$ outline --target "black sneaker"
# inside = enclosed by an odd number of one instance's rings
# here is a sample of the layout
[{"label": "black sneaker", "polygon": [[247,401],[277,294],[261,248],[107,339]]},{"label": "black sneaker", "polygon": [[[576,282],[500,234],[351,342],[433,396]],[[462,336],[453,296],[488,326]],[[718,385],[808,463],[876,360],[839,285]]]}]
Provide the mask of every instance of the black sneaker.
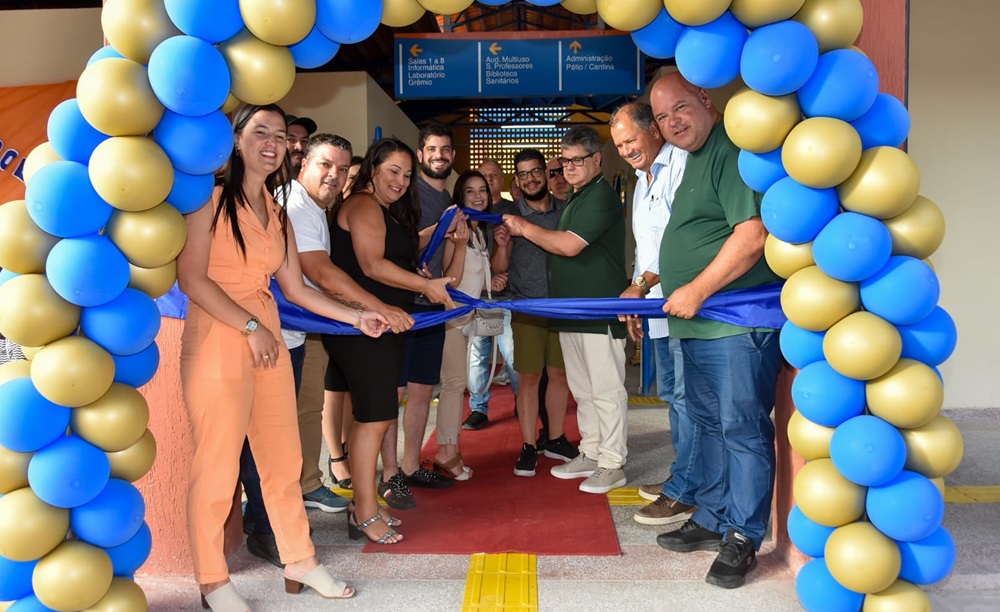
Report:
[{"label": "black sneaker", "polygon": [[542,428],[539,432],[537,440],[535,446],[538,452],[543,452],[549,443],[548,433],[546,429]]},{"label": "black sneaker", "polygon": [[514,469],[514,476],[532,477],[536,475],[537,458],[538,454],[536,448],[530,444],[524,443],[520,452],[520,454]]},{"label": "black sneaker", "polygon": [[702,527],[692,519],[688,519],[678,530],[658,535],[657,542],[660,546],[670,551],[683,553],[701,550],[708,551],[718,550],[722,539],[722,535]]},{"label": "black sneaker", "polygon": [[471,411],[468,417],[462,422],[462,430],[479,430],[484,428],[489,425],[489,419],[486,413],[475,411]]},{"label": "black sneaker", "polygon": [[247,549],[250,554],[267,561],[278,568],[283,568],[284,566],[281,561],[274,535],[269,535],[253,533],[247,537],[246,542]]},{"label": "black sneaker", "polygon": [[546,457],[563,460],[565,462],[571,461],[579,455],[579,451],[570,444],[563,434],[559,438],[548,440],[543,453]]},{"label": "black sneaker", "polygon": [[451,488],[454,484],[454,480],[449,479],[438,473],[427,469],[422,465],[412,474],[407,474],[400,468],[399,473],[404,483],[410,487],[420,487],[436,489]]},{"label": "black sneaker", "polygon": [[719,552],[706,577],[706,582],[723,588],[732,589],[742,586],[745,582],[746,576],[756,565],[756,557],[753,543],[744,535],[730,528],[720,547]]},{"label": "black sneaker", "polygon": [[416,504],[412,493],[404,482],[400,472],[391,477],[388,481],[380,481],[377,488],[378,493],[390,508],[398,510],[407,510],[415,508]]}]

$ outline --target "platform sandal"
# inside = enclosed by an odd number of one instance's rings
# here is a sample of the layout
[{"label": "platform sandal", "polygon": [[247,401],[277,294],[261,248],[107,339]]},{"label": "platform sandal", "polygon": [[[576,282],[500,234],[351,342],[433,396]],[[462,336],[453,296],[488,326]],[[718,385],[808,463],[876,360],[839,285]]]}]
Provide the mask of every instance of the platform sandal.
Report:
[{"label": "platform sandal", "polygon": [[392,537],[400,534],[395,530],[390,527],[389,531],[377,539],[370,536],[364,532],[364,529],[383,519],[381,514],[377,514],[360,524],[352,511],[347,524],[348,528],[348,535],[351,540],[366,538],[371,542],[383,545],[390,545],[398,543],[401,540],[391,541]]}]

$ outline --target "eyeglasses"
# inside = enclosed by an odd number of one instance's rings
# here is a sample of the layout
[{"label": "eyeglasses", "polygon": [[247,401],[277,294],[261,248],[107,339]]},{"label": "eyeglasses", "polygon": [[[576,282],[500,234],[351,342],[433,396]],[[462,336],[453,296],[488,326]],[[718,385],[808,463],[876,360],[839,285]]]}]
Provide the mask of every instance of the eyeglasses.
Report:
[{"label": "eyeglasses", "polygon": [[563,175],[563,170],[560,166],[560,168],[555,168],[549,169],[549,178],[556,178],[554,177],[559,176]]},{"label": "eyeglasses", "polygon": [[569,158],[561,157],[557,158],[557,162],[564,167],[572,164],[574,166],[579,167],[584,165],[585,161],[595,155],[597,153],[596,151],[587,155],[579,157]]},{"label": "eyeglasses", "polygon": [[537,178],[542,176],[545,171],[544,168],[537,167],[527,171],[518,171],[515,173],[518,178],[523,180],[527,178],[529,174],[533,177]]}]

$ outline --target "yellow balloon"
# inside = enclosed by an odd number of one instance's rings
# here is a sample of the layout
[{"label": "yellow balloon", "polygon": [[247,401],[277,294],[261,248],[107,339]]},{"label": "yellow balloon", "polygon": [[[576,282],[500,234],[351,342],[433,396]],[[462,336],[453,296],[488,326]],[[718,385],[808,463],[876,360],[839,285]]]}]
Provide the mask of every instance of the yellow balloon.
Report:
[{"label": "yellow balloon", "polygon": [[725,129],[730,138],[738,147],[757,153],[766,153],[776,149],[782,145],[786,137],[799,122],[801,113],[795,94],[777,97],[763,95],[748,88],[743,88],[731,97],[725,109],[724,118]]},{"label": "yellow balloon", "polygon": [[130,264],[130,277],[128,286],[141,291],[155,299],[165,294],[171,289],[177,278],[177,272],[176,259],[162,266],[154,268],[141,268]]},{"label": "yellow balloon", "polygon": [[943,383],[935,371],[930,367],[918,361],[910,359],[901,359],[881,377],[869,381],[866,386],[867,403],[870,412],[897,427],[909,429],[926,425],[938,415],[943,405],[944,396]]},{"label": "yellow balloon", "polygon": [[788,278],[781,292],[781,306],[786,315],[795,325],[810,331],[825,331],[848,315],[860,309],[860,293],[857,284],[844,282],[829,277],[816,266],[811,266],[797,271]]},{"label": "yellow balloon", "polygon": [[743,24],[751,28],[755,28],[789,19],[801,9],[805,0],[733,0],[729,11]]},{"label": "yellow balloon", "polygon": [[16,200],[0,205],[0,268],[7,269],[18,274],[39,274],[45,272],[45,262],[49,252],[59,239],[41,230],[30,217],[25,200]]},{"label": "yellow balloon", "polygon": [[899,579],[894,582],[890,587],[880,592],[869,594],[865,597],[862,612],[931,612],[932,608],[931,601],[925,592],[918,585]]},{"label": "yellow balloon", "polygon": [[254,36],[267,43],[278,46],[288,46],[299,42],[307,36],[315,25],[316,13],[316,0],[239,0],[240,10],[247,28]]},{"label": "yellow balloon", "polygon": [[801,511],[810,519],[819,524],[831,527],[838,527],[857,520],[864,514],[867,488],[853,483],[840,474],[831,459],[823,458],[808,462],[795,477],[793,485],[793,496]]},{"label": "yellow balloon", "polygon": [[383,0],[383,11],[381,23],[390,27],[404,27],[413,24],[423,16],[426,11],[416,0]]},{"label": "yellow balloon", "polygon": [[106,58],[93,63],[82,72],[77,84],[77,97],[80,110],[86,121],[99,131],[112,136],[142,136],[152,131],[161,119],[165,109],[152,91],[145,66],[128,59],[118,58]]},{"label": "yellow balloon", "polygon": [[21,348],[26,358],[29,362],[34,359],[34,358],[43,347],[44,349],[44,345],[35,347],[31,347],[22,345]]},{"label": "yellow balloon", "polygon": [[88,164],[89,177],[94,188],[103,199],[117,209],[127,211],[143,211],[158,205],[167,197],[173,185],[173,167],[167,155],[153,140],[142,137],[111,137],[96,147]]},{"label": "yellow balloon", "polygon": [[139,212],[127,212],[115,211],[109,221],[107,234],[123,253],[130,263],[143,268],[158,268],[166,265],[175,259],[183,248],[186,240],[186,224],[182,215],[171,204],[163,203],[150,209]]},{"label": "yellow balloon", "polygon": [[155,460],[156,452],[156,443],[153,435],[148,429],[137,442],[128,448],[122,451],[106,453],[111,466],[111,477],[125,480],[129,482],[135,482],[144,476],[151,468]]},{"label": "yellow balloon", "polygon": [[597,4],[596,0],[563,0],[560,5],[570,12],[581,15],[590,15],[597,12]]},{"label": "yellow balloon", "polygon": [[83,612],[145,612],[148,608],[148,601],[141,587],[132,580],[122,577],[114,577],[111,585],[104,597],[91,607]]},{"label": "yellow balloon", "polygon": [[830,444],[835,428],[826,427],[815,423],[805,418],[797,409],[790,418],[787,428],[787,434],[792,447],[804,460],[811,461],[830,457]]},{"label": "yellow balloon", "polygon": [[0,286],[0,332],[15,343],[30,347],[44,345],[69,335],[75,331],[79,324],[81,308],[68,302],[56,293],[43,274],[25,274],[10,279]]},{"label": "yellow balloon", "polygon": [[863,10],[860,0],[806,0],[801,9],[792,18],[802,23],[808,27],[816,37],[819,44],[820,53],[831,50],[849,47],[859,37],[863,24]]},{"label": "yellow balloon", "polygon": [[695,3],[688,0],[663,0],[663,4],[670,16],[677,22],[685,25],[694,26],[702,25],[715,20],[728,10],[733,0],[701,0]]},{"label": "yellow balloon", "polygon": [[440,15],[451,15],[459,13],[463,11],[473,4],[474,0],[417,0],[419,4],[427,10]]},{"label": "yellow balloon", "polygon": [[224,114],[228,114],[236,110],[243,102],[230,93],[227,98],[221,109]]},{"label": "yellow balloon", "polygon": [[946,487],[945,482],[943,477],[939,477],[937,478],[933,478],[929,479],[939,490],[944,499],[946,492]]},{"label": "yellow balloon", "polygon": [[807,267],[816,265],[812,253],[812,242],[797,244],[787,243],[768,233],[765,243],[764,253],[768,266],[779,276],[786,279],[796,272]]},{"label": "yellow balloon", "polygon": [[833,369],[847,377],[859,380],[871,380],[877,378],[890,371],[900,358],[902,347],[901,337],[895,326],[887,321],[869,312],[861,311],[849,315],[831,327],[824,336],[823,345],[824,355]]},{"label": "yellow balloon", "polygon": [[26,377],[30,376],[30,362],[26,360],[15,360],[0,365],[0,385],[11,380],[18,378]]},{"label": "yellow balloon", "polygon": [[882,219],[887,219],[902,214],[914,203],[920,189],[920,173],[916,164],[907,153],[894,147],[883,146],[871,148],[863,152],[859,163],[853,174],[836,188],[844,209]]},{"label": "yellow balloon", "polygon": [[255,37],[248,30],[244,30],[232,38],[220,44],[219,49],[226,60],[229,67],[232,80],[231,90],[233,95],[248,104],[263,105],[274,103],[285,97],[291,89],[295,79],[295,66],[293,57],[287,48],[269,44]]},{"label": "yellow balloon", "polygon": [[0,495],[5,495],[13,491],[24,488],[29,486],[28,475],[28,465],[34,453],[23,453],[14,451],[0,445]]},{"label": "yellow balloon", "polygon": [[115,371],[114,361],[110,354],[91,340],[78,336],[70,336],[55,341],[42,348],[31,362],[31,374],[33,383],[41,395],[53,402],[65,406],[74,408],[87,405],[97,400],[109,390],[112,384]]},{"label": "yellow balloon", "polygon": [[54,161],[62,161],[49,142],[46,141],[36,146],[29,154],[25,160],[23,172],[23,180],[26,186],[30,183],[31,177],[42,167]]},{"label": "yellow balloon", "polygon": [[70,524],[70,514],[68,509],[57,508],[42,501],[30,488],[26,487],[9,492],[0,498],[0,556],[16,561],[31,561],[42,558],[66,539]]},{"label": "yellow balloon", "polygon": [[125,450],[140,440],[145,433],[149,418],[149,411],[147,403],[143,396],[132,386],[118,383],[114,383],[105,395],[89,405],[77,408],[71,411],[71,429],[82,438],[107,452],[115,452]]},{"label": "yellow balloon", "polygon": [[596,0],[597,12],[605,22],[613,28],[623,31],[631,31],[643,28],[654,20],[660,13],[664,4],[658,0]]},{"label": "yellow balloon", "polygon": [[920,473],[929,478],[937,478],[946,476],[954,471],[960,463],[964,453],[964,444],[960,430],[949,418],[939,414],[927,424],[917,428],[901,430],[907,451],[906,469]]},{"label": "yellow balloon", "polygon": [[925,259],[935,252],[943,241],[945,233],[945,219],[939,207],[931,200],[919,194],[912,205],[903,213],[885,220],[884,223],[892,237],[892,255],[906,255],[920,259]]},{"label": "yellow balloon", "polygon": [[865,593],[875,593],[887,589],[897,580],[901,566],[901,554],[895,541],[883,534],[869,522],[857,522],[837,528],[828,538],[825,548],[825,559],[831,575],[843,586],[856,592]]},{"label": "yellow balloon", "polygon": [[33,573],[32,582],[35,594],[39,601],[50,608],[62,611],[73,611],[86,609],[98,603],[107,593],[114,577],[111,559],[103,549],[75,539],[68,539],[39,561]]},{"label": "yellow balloon", "polygon": [[812,188],[821,189],[833,187],[845,180],[854,172],[860,160],[862,152],[861,139],[854,127],[848,123],[838,119],[826,117],[815,117],[804,120],[793,128],[785,140],[782,149],[782,162],[786,171],[796,181]]},{"label": "yellow balloon", "polygon": [[162,42],[168,38],[182,34],[168,17],[163,0],[105,0],[101,15],[101,20],[105,38],[121,55],[140,64],[148,64],[151,53]]}]

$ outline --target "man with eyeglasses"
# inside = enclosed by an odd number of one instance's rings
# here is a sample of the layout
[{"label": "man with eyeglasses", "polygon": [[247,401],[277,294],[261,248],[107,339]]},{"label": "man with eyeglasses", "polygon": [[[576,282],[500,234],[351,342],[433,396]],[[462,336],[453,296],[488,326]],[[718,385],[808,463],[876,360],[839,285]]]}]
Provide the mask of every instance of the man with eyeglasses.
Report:
[{"label": "man with eyeglasses", "polygon": [[567,200],[570,192],[570,186],[565,179],[563,169],[559,162],[559,158],[557,157],[549,161],[547,165],[548,173],[548,187],[551,193],[556,197],[562,200]]},{"label": "man with eyeglasses", "polygon": [[[618,297],[627,286],[624,256],[625,242],[624,210],[616,193],[604,178],[601,168],[601,143],[597,132],[589,126],[573,126],[562,139],[560,163],[567,181],[574,190],[555,229],[549,230],[532,224],[518,216],[504,215],[504,223],[512,235],[525,238],[548,252],[549,291],[551,298],[583,298]],[[627,394],[624,387],[626,326],[616,318],[597,320],[552,320],[549,328],[559,332],[568,385],[578,405],[577,416],[582,438],[578,456],[569,462],[552,468],[551,475],[563,479],[586,478],[579,487],[582,492],[602,494],[627,483],[623,468],[627,455]]]}]

